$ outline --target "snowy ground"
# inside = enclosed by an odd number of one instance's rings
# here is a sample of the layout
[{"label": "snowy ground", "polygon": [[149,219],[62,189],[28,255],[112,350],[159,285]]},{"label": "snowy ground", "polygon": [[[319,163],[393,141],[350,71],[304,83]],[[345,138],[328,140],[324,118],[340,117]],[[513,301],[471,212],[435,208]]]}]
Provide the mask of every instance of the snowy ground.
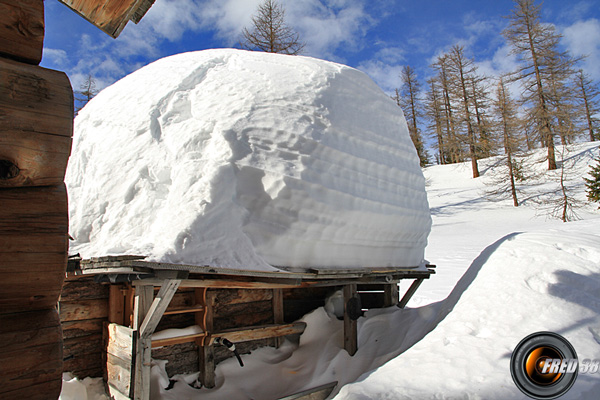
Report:
[{"label": "snowy ground", "polygon": [[[428,399],[465,398],[498,399],[525,398],[512,381],[509,369],[510,355],[517,343],[531,332],[549,330],[561,334],[573,344],[580,359],[600,357],[600,212],[588,205],[578,210],[581,221],[566,223],[547,217],[545,208],[533,202],[556,188],[558,172],[544,173],[544,164],[533,164],[541,176],[525,185],[524,204],[515,209],[509,199],[493,203],[485,198],[486,182],[493,173],[494,158],[479,164],[484,177],[473,180],[468,164],[428,167],[425,172],[429,185],[427,189],[434,222],[426,253],[427,258],[438,266],[437,275],[422,285],[407,309],[372,310],[359,320],[359,351],[351,358],[342,348],[342,323],[321,308],[303,318],[309,324],[297,347],[288,342],[280,349],[264,348],[244,356],[245,367],[241,369],[234,358],[217,366],[217,386],[214,390],[193,389],[183,382],[196,377],[180,377],[172,391],[161,390],[167,383],[158,362],[153,369],[153,399],[272,399],[332,381],[341,382],[335,399]],[[598,142],[576,146],[567,156],[568,182],[577,198],[585,199],[582,177],[587,174],[592,156],[599,153]],[[599,373],[592,375],[580,375],[564,399],[596,399],[600,386]],[[64,387],[72,391],[87,382],[66,381]],[[87,400],[100,400],[101,395],[89,388]],[[64,394],[61,399],[87,399]],[[542,158],[541,153],[536,153],[530,159]]]}]

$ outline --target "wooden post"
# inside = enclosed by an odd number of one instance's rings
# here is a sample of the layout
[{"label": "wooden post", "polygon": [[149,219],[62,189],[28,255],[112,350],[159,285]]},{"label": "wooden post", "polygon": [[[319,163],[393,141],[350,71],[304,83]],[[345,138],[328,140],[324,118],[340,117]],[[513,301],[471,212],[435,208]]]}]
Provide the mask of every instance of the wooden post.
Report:
[{"label": "wooden post", "polygon": [[[154,290],[153,286],[135,286],[135,294],[133,316],[133,329],[136,331],[134,345],[135,349],[134,364],[133,400],[147,400],[149,397],[149,386],[151,353],[151,341],[148,343],[140,338],[139,331],[148,312],[152,303],[153,299]],[[147,390],[145,386],[148,386]]]},{"label": "wooden post", "polygon": [[137,332],[137,339],[135,365],[134,400],[148,400],[150,395],[151,349],[152,345],[151,341],[151,337],[177,289],[182,280],[169,279],[164,282],[155,298],[153,298],[154,289],[153,286],[140,286],[136,287],[136,295],[134,313],[134,328]]},{"label": "wooden post", "polygon": [[109,322],[114,323],[121,325],[125,325],[125,295],[123,291],[123,287],[120,285],[113,285],[115,284],[109,286],[109,316],[108,318]]},{"label": "wooden post", "polygon": [[199,369],[200,373],[198,379],[203,386],[207,388],[211,388],[215,387],[215,369],[214,350],[211,344],[211,334],[213,331],[213,314],[214,296],[207,287],[202,289],[196,289],[196,303],[203,306],[202,312],[196,314],[196,322],[203,330],[207,335],[203,338],[197,340],[199,354]]},{"label": "wooden post", "polygon": [[[274,324],[284,324],[283,292],[282,289],[273,289],[273,300],[272,298],[273,310]],[[283,343],[284,337],[278,337],[274,339],[275,348],[279,348]]]},{"label": "wooden post", "polygon": [[357,284],[348,284],[343,287],[344,305],[344,347],[348,353],[352,356],[357,352],[357,320],[350,317],[348,306],[350,301],[357,296]]},{"label": "wooden post", "polygon": [[397,283],[393,283],[389,284],[384,284],[384,294],[383,307],[388,307],[393,306],[398,304],[399,300],[399,289]]}]

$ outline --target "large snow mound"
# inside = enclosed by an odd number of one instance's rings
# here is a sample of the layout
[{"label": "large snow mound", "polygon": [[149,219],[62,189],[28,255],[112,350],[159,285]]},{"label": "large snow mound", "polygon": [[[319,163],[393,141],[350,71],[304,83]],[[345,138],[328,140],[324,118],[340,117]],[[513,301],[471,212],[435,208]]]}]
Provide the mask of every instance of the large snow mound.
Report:
[{"label": "large snow mound", "polygon": [[71,252],[79,252],[85,257],[122,254],[143,254],[155,261],[209,265],[219,267],[267,270],[272,266],[345,268],[419,265],[422,261],[431,222],[422,172],[401,109],[363,73],[350,67],[311,58],[226,49],[186,53],[161,59],[135,72],[102,91],[76,116],[74,146],[66,177],[70,198]]}]

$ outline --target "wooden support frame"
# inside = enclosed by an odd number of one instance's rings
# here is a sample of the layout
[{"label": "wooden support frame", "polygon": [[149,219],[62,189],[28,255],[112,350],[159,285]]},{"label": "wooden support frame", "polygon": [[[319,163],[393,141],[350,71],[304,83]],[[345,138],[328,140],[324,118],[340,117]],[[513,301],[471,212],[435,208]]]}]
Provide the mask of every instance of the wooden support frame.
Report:
[{"label": "wooden support frame", "polygon": [[[273,306],[273,320],[274,324],[284,324],[284,314],[283,295],[283,291],[280,289],[273,289],[272,308]],[[279,336],[279,337],[274,338],[274,347],[279,348],[283,343],[283,337]]]},{"label": "wooden support frame", "polygon": [[358,348],[357,339],[357,321],[350,315],[348,306],[351,299],[356,298],[357,294],[357,284],[348,284],[343,287],[344,307],[344,349],[352,356],[355,354]]},{"label": "wooden support frame", "polygon": [[394,283],[387,284],[384,286],[383,307],[388,307],[393,306],[398,304],[399,300],[399,292],[398,283],[394,282]]},{"label": "wooden support frame", "polygon": [[165,281],[154,298],[154,286],[136,286],[134,310],[134,331],[136,331],[135,355],[134,360],[134,383],[133,400],[149,400],[150,392],[151,348],[151,336],[161,319],[163,314],[180,284],[181,280],[174,279]]},{"label": "wooden support frame", "polygon": [[400,308],[404,308],[422,283],[424,279],[420,278],[421,279],[416,279],[411,285],[401,300],[397,305]]},{"label": "wooden support frame", "polygon": [[213,317],[214,295],[210,292],[208,288],[196,289],[196,304],[203,305],[203,312],[196,315],[196,322],[206,334],[202,337],[197,339],[196,342],[198,345],[198,355],[199,369],[200,373],[198,379],[204,387],[211,388],[215,387],[215,366],[214,349],[211,343],[211,337],[210,335],[213,330]]}]

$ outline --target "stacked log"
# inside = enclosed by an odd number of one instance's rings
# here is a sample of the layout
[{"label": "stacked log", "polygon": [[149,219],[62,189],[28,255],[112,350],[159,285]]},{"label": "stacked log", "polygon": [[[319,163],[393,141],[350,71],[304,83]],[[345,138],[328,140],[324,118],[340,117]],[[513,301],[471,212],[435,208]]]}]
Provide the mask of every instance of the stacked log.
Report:
[{"label": "stacked log", "polygon": [[56,307],[63,282],[67,262],[68,228],[67,194],[64,184],[64,175],[71,145],[73,108],[73,96],[70,82],[64,73],[39,67],[42,53],[44,32],[44,0],[0,0],[0,306],[0,398],[13,399],[56,399],[60,393],[63,358],[62,330]]}]

